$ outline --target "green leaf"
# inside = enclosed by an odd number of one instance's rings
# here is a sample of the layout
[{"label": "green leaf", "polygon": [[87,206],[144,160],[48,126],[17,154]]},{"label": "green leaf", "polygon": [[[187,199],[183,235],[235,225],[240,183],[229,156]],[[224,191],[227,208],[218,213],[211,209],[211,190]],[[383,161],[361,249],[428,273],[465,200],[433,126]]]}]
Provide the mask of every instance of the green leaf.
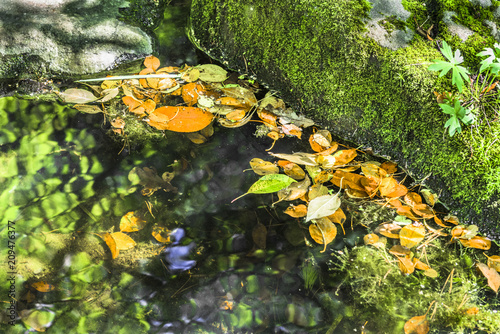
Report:
[{"label": "green leaf", "polygon": [[455,109],[449,105],[447,104],[439,104],[440,107],[444,113],[452,115],[455,115]]},{"label": "green leaf", "polygon": [[450,63],[439,60],[432,60],[436,63],[430,65],[428,68],[429,70],[436,71],[443,71],[440,73],[440,77],[444,75],[453,67]]},{"label": "green leaf", "polygon": [[307,212],[306,222],[311,221],[309,220],[325,217],[335,213],[335,211],[340,207],[341,201],[337,194],[332,195],[325,195],[317,197],[310,201]]},{"label": "green leaf", "polygon": [[453,63],[453,55],[451,47],[445,42],[447,41],[443,41],[441,50],[443,54],[449,61]]},{"label": "green leaf", "polygon": [[269,174],[263,176],[251,186],[249,190],[244,194],[234,199],[231,203],[244,196],[251,193],[258,194],[263,194],[276,192],[281,190],[289,186],[292,182],[298,182],[284,174]]}]

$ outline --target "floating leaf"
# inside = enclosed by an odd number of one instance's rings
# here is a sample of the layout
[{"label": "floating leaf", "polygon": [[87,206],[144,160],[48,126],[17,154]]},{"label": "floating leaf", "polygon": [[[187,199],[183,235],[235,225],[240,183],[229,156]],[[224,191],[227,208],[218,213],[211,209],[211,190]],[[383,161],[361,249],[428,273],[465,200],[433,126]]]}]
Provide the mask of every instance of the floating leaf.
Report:
[{"label": "floating leaf", "polygon": [[494,291],[495,291],[497,294],[500,287],[500,276],[498,272],[493,268],[488,267],[486,264],[481,263],[477,263],[476,265],[480,272],[487,278],[489,287]]},{"label": "floating leaf", "polygon": [[345,232],[343,226],[343,225],[346,220],[346,216],[342,209],[339,207],[334,213],[334,214],[328,216],[328,217],[333,223],[341,225],[344,234],[345,236]]},{"label": "floating leaf", "polygon": [[415,268],[414,264],[413,263],[410,259],[409,257],[397,257],[398,261],[398,264],[399,268],[403,274],[408,275],[414,272]]},{"label": "floating leaf", "polygon": [[114,98],[118,95],[119,91],[119,88],[118,87],[114,88],[106,89],[101,92],[101,96],[103,96],[98,100],[94,102],[97,102],[102,103],[107,102]]},{"label": "floating leaf", "polygon": [[94,96],[91,92],[83,89],[71,88],[61,93],[59,93],[59,96],[64,102],[69,103],[88,103],[96,101],[98,98]]},{"label": "floating leaf", "polygon": [[375,161],[369,161],[367,162],[363,162],[361,165],[361,169],[363,173],[366,177],[370,177],[375,179],[379,179],[380,178],[385,177],[386,171],[379,168],[380,165],[381,164]]},{"label": "floating leaf", "polygon": [[292,217],[296,218],[305,217],[307,214],[307,206],[303,204],[299,204],[301,205],[293,206],[295,205],[291,205],[283,212],[285,213]]},{"label": "floating leaf", "polygon": [[364,176],[357,174],[337,170],[333,175],[330,181],[332,183],[338,187],[340,187],[345,190],[346,188],[363,192],[366,190],[361,184],[361,180]]},{"label": "floating leaf", "polygon": [[307,196],[309,200],[313,200],[315,198],[328,194],[328,188],[321,184],[315,184],[309,188],[309,191]]},{"label": "floating leaf", "polygon": [[405,323],[404,328],[405,334],[425,334],[429,332],[429,324],[427,320],[426,319],[426,315],[422,315],[424,316],[419,316],[413,317]]},{"label": "floating leaf", "polygon": [[129,172],[128,177],[129,181],[134,185],[141,184],[144,188],[141,193],[145,196],[151,196],[156,190],[162,189],[165,191],[171,191],[175,192],[178,190],[170,184],[170,182],[164,179],[158,175],[156,170],[153,168],[144,167],[144,168],[135,167]]},{"label": "floating leaf", "polygon": [[305,165],[314,166],[318,165],[316,162],[316,156],[313,154],[303,153],[299,152],[294,154],[277,154],[270,152],[269,154],[278,158],[290,161],[300,165]]},{"label": "floating leaf", "polygon": [[340,207],[341,201],[337,194],[333,194],[331,195],[325,195],[317,197],[310,201],[308,208],[307,219],[306,217],[306,222],[315,219],[329,216],[335,213],[336,210]]},{"label": "floating leaf", "polygon": [[407,188],[402,185],[398,184],[396,180],[392,177],[388,177],[383,179],[382,180],[379,188],[380,194],[383,197],[400,197],[406,195],[407,191]]},{"label": "floating leaf", "polygon": [[171,242],[170,235],[171,231],[164,227],[163,227],[156,225],[153,227],[152,234],[152,235],[158,242],[163,243],[169,243]]},{"label": "floating leaf", "polygon": [[324,249],[320,252],[324,252],[326,250],[326,246],[335,239],[337,233],[337,229],[335,225],[327,218],[319,218],[314,221],[309,227],[309,232],[312,238],[316,243],[320,244],[324,244]]},{"label": "floating leaf", "polygon": [[219,66],[211,64],[205,64],[203,65],[197,66],[196,68],[199,72],[199,79],[206,82],[222,82],[226,80],[227,76],[227,71],[222,68]]},{"label": "floating leaf", "polygon": [[285,173],[287,175],[296,180],[300,180],[304,179],[306,175],[304,170],[299,166],[296,163],[290,162],[282,166]]},{"label": "floating leaf", "polygon": [[489,250],[491,247],[491,240],[487,238],[479,236],[475,236],[470,239],[459,239],[463,246],[470,248],[474,248],[478,249]]},{"label": "floating leaf", "polygon": [[282,200],[290,201],[295,200],[301,198],[307,194],[309,185],[310,185],[310,180],[306,175],[305,179],[299,182],[295,182],[283,189],[278,192],[279,201],[284,201]]},{"label": "floating leaf", "polygon": [[144,61],[144,65],[146,68],[150,68],[154,71],[155,71],[159,68],[160,64],[160,60],[156,57],[151,55],[151,56],[146,57]]},{"label": "floating leaf", "polygon": [[434,193],[427,189],[423,189],[420,191],[422,195],[429,206],[430,205],[432,208],[438,200],[438,196]]},{"label": "floating leaf", "polygon": [[121,232],[113,232],[115,233],[111,233],[111,236],[114,240],[116,244],[116,249],[119,250],[127,250],[133,248],[136,244],[134,240],[127,235]]},{"label": "floating leaf", "polygon": [[336,159],[335,166],[344,165],[350,162],[357,156],[356,149],[349,149],[345,150],[338,151],[332,156]]},{"label": "floating leaf", "polygon": [[420,195],[414,192],[408,192],[404,197],[404,201],[410,206],[412,207],[419,204],[422,204],[422,199]]},{"label": "floating leaf", "polygon": [[259,175],[278,174],[279,172],[279,168],[274,163],[258,158],[253,158],[250,162],[250,166],[255,173]]},{"label": "floating leaf", "polygon": [[249,190],[244,194],[234,199],[231,203],[244,196],[251,193],[258,194],[263,194],[276,192],[280,190],[285,188],[291,184],[296,181],[286,175],[280,174],[270,174],[263,176],[251,186]]},{"label": "floating leaf", "polygon": [[425,235],[425,227],[420,223],[415,222],[415,223],[404,226],[399,233],[401,245],[410,248],[412,248],[420,243],[424,239]]},{"label": "floating leaf", "polygon": [[146,224],[146,221],[139,217],[135,215],[135,212],[131,211],[133,212],[129,212],[122,217],[120,223],[120,231],[123,232],[133,232],[141,230]]},{"label": "floating leaf", "polygon": [[54,290],[55,288],[53,285],[47,282],[43,281],[39,281],[32,284],[31,285],[33,288],[40,292],[49,292]]},{"label": "floating leaf", "polygon": [[496,255],[494,255],[490,257],[486,256],[488,257],[488,265],[489,267],[494,269],[498,272],[500,272],[500,256]]},{"label": "floating leaf", "polygon": [[431,207],[426,204],[422,204],[416,204],[412,206],[412,209],[414,213],[421,217],[425,219],[429,219],[434,217],[435,215],[434,211]]},{"label": "floating leaf", "polygon": [[200,131],[211,123],[214,117],[211,113],[200,108],[192,107],[181,107],[165,106],[157,109],[149,115],[149,118],[146,122],[150,125],[160,130],[167,130],[177,132],[193,132]]},{"label": "floating leaf", "polygon": [[399,233],[401,229],[401,226],[397,224],[391,223],[382,223],[384,224],[380,224],[375,230],[375,233],[379,233],[389,238],[398,239],[399,239]]},{"label": "floating leaf", "polygon": [[380,168],[384,169],[387,173],[392,174],[396,172],[397,170],[397,164],[389,161],[386,161],[380,165]]}]

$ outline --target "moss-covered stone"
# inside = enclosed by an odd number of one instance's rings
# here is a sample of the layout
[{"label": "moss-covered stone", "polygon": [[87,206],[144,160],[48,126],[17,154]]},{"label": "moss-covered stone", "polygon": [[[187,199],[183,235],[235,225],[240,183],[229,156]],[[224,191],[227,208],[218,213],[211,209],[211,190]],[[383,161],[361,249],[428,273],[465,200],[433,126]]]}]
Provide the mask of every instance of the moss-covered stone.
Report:
[{"label": "moss-covered stone", "polygon": [[[443,59],[434,42],[423,36],[428,32],[430,38],[447,41],[454,49],[459,48],[464,56],[466,66],[477,70],[479,60],[475,55],[485,47],[493,46],[494,40],[489,28],[498,25],[496,1],[486,7],[463,0],[401,1],[399,11],[374,11],[373,8],[381,8],[378,1],[374,5],[362,0],[292,0],[280,1],[246,0],[193,0],[190,35],[193,42],[210,55],[232,68],[249,73],[281,93],[286,102],[320,120],[334,133],[346,139],[374,149],[377,154],[390,157],[408,170],[415,180],[442,192],[442,200],[453,208],[463,220],[471,221],[487,229],[490,235],[499,235],[500,229],[497,222],[500,217],[499,199],[500,179],[500,141],[496,140],[500,125],[497,120],[480,118],[476,124],[451,138],[443,131],[447,116],[441,112],[434,98],[433,91],[452,90],[450,77],[438,78],[437,74],[426,69],[433,59]],[[465,39],[450,22],[474,32]],[[400,35],[400,45],[396,47],[395,33]],[[369,36],[376,34],[381,40],[375,40]]]}]

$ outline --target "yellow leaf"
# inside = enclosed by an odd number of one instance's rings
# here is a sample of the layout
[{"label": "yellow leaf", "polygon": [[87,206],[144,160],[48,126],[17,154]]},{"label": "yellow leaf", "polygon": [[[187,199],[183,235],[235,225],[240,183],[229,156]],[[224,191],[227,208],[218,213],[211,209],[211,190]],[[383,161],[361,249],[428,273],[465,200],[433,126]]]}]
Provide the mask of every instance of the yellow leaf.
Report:
[{"label": "yellow leaf", "polygon": [[326,250],[326,246],[335,239],[337,232],[337,228],[328,218],[324,217],[323,218],[319,218],[315,220],[316,221],[309,226],[309,232],[312,238],[316,243],[320,244],[324,244],[324,249],[320,252],[324,252]]},{"label": "yellow leaf", "polygon": [[404,330],[405,334],[425,334],[429,332],[429,324],[427,320],[426,319],[426,315],[422,315],[424,316],[417,316],[413,317],[405,323],[404,328]]},{"label": "yellow leaf", "polygon": [[153,228],[152,235],[158,242],[164,243],[168,243],[172,240],[170,240],[170,235],[171,231],[163,227],[155,225]]},{"label": "yellow leaf", "polygon": [[492,241],[487,238],[479,236],[476,236],[470,239],[459,239],[462,244],[462,245],[469,248],[473,248],[487,250],[491,248],[491,242]]},{"label": "yellow leaf", "polygon": [[115,232],[111,234],[111,236],[114,240],[116,244],[116,249],[119,250],[127,250],[133,248],[136,244],[134,240],[127,235],[121,232]]},{"label": "yellow leaf", "polygon": [[296,218],[305,217],[307,214],[307,206],[303,204],[299,204],[301,205],[293,206],[295,205],[291,205],[283,212],[285,213],[292,217]]},{"label": "yellow leaf", "polygon": [[494,291],[497,293],[499,288],[500,288],[500,274],[494,269],[489,267],[485,264],[481,263],[477,263],[476,265],[480,272],[487,278],[489,287]]},{"label": "yellow leaf", "polygon": [[253,158],[250,162],[250,166],[255,173],[259,175],[276,174],[280,173],[279,172],[279,168],[274,163],[258,158]]},{"label": "yellow leaf", "polygon": [[425,235],[425,227],[421,223],[415,222],[414,223],[404,226],[399,233],[401,245],[408,248],[412,248],[420,243],[424,239]]},{"label": "yellow leaf", "polygon": [[98,236],[102,238],[105,242],[111,251],[112,259],[114,259],[118,256],[119,252],[118,248],[117,250],[115,239],[110,235],[112,234],[105,232],[107,233],[99,233]]},{"label": "yellow leaf", "polygon": [[120,224],[120,231],[123,232],[133,232],[141,230],[146,224],[146,221],[141,218],[137,216],[136,216],[134,212],[128,212],[128,213],[124,215],[121,219]]}]

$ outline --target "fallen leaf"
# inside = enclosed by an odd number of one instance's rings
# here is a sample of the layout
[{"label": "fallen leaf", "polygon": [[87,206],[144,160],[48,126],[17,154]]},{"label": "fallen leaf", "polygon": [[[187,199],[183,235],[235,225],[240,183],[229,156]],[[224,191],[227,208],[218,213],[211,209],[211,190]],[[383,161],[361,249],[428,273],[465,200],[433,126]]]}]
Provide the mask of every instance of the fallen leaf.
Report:
[{"label": "fallen leaf", "polygon": [[438,200],[438,196],[434,193],[431,191],[427,189],[422,189],[420,192],[424,198],[428,205],[429,205],[432,207],[435,205]]},{"label": "fallen leaf", "polygon": [[300,180],[304,179],[306,175],[304,170],[298,165],[296,163],[290,162],[289,162],[282,167],[285,174],[292,178],[296,180]]},{"label": "fallen leaf", "polygon": [[431,207],[426,204],[422,204],[424,203],[420,204],[416,204],[412,206],[412,211],[419,216],[425,219],[429,219],[434,217],[435,215],[434,211]]},{"label": "fallen leaf", "polygon": [[324,244],[324,249],[320,252],[324,252],[326,250],[326,246],[335,239],[337,232],[337,228],[327,217],[323,218],[316,219],[313,223],[309,225],[309,232],[312,238],[316,243],[320,244]]},{"label": "fallen leaf", "polygon": [[315,184],[309,188],[308,194],[307,196],[309,200],[313,200],[314,198],[328,194],[328,188],[321,184]]},{"label": "fallen leaf", "polygon": [[136,244],[134,240],[127,235],[121,232],[113,232],[115,233],[111,233],[111,236],[114,240],[116,244],[116,249],[119,250],[127,250],[133,248]]},{"label": "fallen leaf", "polygon": [[251,193],[258,194],[263,194],[276,192],[284,188],[297,181],[291,178],[286,175],[280,174],[271,174],[263,176],[250,187],[248,191],[244,194],[234,199],[231,203],[244,196]]},{"label": "fallen leaf", "polygon": [[412,248],[419,244],[425,237],[425,228],[422,223],[415,222],[405,226],[401,229],[399,233],[401,245],[410,248]]},{"label": "fallen leaf", "polygon": [[164,106],[153,111],[149,116],[149,118],[146,122],[157,129],[162,130],[167,130],[177,132],[193,132],[200,131],[211,123],[213,119],[213,114],[200,108],[192,107],[182,107]]},{"label": "fallen leaf", "polygon": [[500,288],[500,276],[498,272],[494,269],[489,267],[485,264],[481,263],[477,263],[476,265],[480,272],[487,278],[489,287],[496,293],[498,293],[498,289]]},{"label": "fallen leaf", "polygon": [[279,202],[284,200],[288,201],[292,201],[301,198],[307,194],[309,185],[310,185],[310,179],[306,176],[303,180],[299,182],[295,182],[291,184],[285,188],[278,191]]},{"label": "fallen leaf", "polygon": [[397,164],[389,161],[385,161],[387,162],[383,162],[380,166],[380,168],[384,169],[387,173],[392,174],[397,172]]},{"label": "fallen leaf", "polygon": [[332,177],[333,178],[329,181],[338,187],[344,189],[348,188],[351,189],[364,192],[365,188],[361,184],[361,180],[364,176],[357,174],[342,171],[338,170],[333,173]]},{"label": "fallen leaf", "polygon": [[486,256],[488,257],[488,265],[489,267],[494,269],[499,272],[500,272],[500,256],[496,255],[494,255],[490,257]]},{"label": "fallen leaf", "polygon": [[348,150],[344,150],[338,151],[332,155],[334,156],[336,163],[335,161],[335,166],[344,165],[350,162],[357,156],[356,149],[346,149]]},{"label": "fallen leaf", "polygon": [[296,205],[291,205],[283,212],[285,213],[292,217],[296,218],[305,217],[307,214],[307,206],[303,204],[302,204],[295,206]]},{"label": "fallen leaf", "polygon": [[112,259],[114,259],[118,256],[119,252],[118,248],[117,250],[115,239],[111,236],[111,234],[106,232],[104,233],[99,233],[98,236],[102,238],[105,242],[110,250],[111,251]]},{"label": "fallen leaf", "polygon": [[144,63],[143,63],[146,68],[150,68],[154,71],[155,71],[159,68],[160,64],[160,62],[158,58],[154,56],[150,55],[152,56],[147,56],[144,61]]},{"label": "fallen leaf", "polygon": [[308,210],[306,220],[306,222],[315,219],[329,216],[335,213],[336,210],[340,207],[341,201],[337,194],[330,195],[325,195],[315,198],[309,202]]},{"label": "fallen leaf", "polygon": [[252,238],[257,248],[262,249],[266,249],[267,235],[267,230],[265,226],[261,223],[257,223],[255,227],[253,228],[252,233]]},{"label": "fallen leaf", "polygon": [[377,233],[381,234],[389,238],[398,239],[399,239],[399,233],[401,229],[401,226],[397,224],[391,223],[385,223],[381,224],[376,228],[374,232]]},{"label": "fallen leaf", "polygon": [[258,158],[253,158],[250,162],[250,166],[251,168],[255,173],[259,175],[278,174],[279,172],[279,168],[274,163]]},{"label": "fallen leaf", "polygon": [[316,162],[316,157],[314,154],[304,153],[299,152],[294,154],[277,154],[270,152],[269,154],[275,157],[293,162],[300,165],[307,165],[314,166],[318,165]]},{"label": "fallen leaf", "polygon": [[491,240],[487,238],[479,236],[475,236],[470,239],[459,239],[463,246],[470,248],[474,248],[478,249],[489,250],[491,247]]},{"label": "fallen leaf", "polygon": [[414,205],[422,204],[422,200],[421,196],[417,193],[413,192],[408,192],[404,197],[403,201],[404,200],[410,207],[416,206]]},{"label": "fallen leaf", "polygon": [[185,103],[190,107],[197,103],[200,96],[201,95],[205,92],[205,89],[203,85],[195,82],[192,82],[182,86],[182,93],[181,95]]},{"label": "fallen leaf", "polygon": [[93,102],[99,99],[95,96],[91,92],[84,89],[70,88],[63,92],[58,94],[59,96],[63,101],[63,102],[70,103],[81,103],[83,104]]},{"label": "fallen leaf", "polygon": [[410,259],[409,257],[397,257],[398,261],[398,265],[400,270],[403,274],[408,275],[413,273],[415,269],[415,267],[413,263]]},{"label": "fallen leaf", "polygon": [[363,239],[365,245],[372,245],[379,241],[379,236],[373,233],[372,233],[364,236]]},{"label": "fallen leaf", "polygon": [[133,212],[129,212],[122,217],[120,223],[120,231],[123,232],[135,232],[140,230],[146,225],[146,221],[139,217],[132,211]]},{"label": "fallen leaf", "polygon": [[417,316],[413,317],[405,323],[404,328],[405,334],[425,334],[429,332],[429,324],[427,320],[426,319],[426,315],[422,315],[424,316]]},{"label": "fallen leaf", "polygon": [[393,245],[389,251],[389,253],[390,253],[398,257],[410,257],[411,251],[410,249],[404,246],[400,245]]},{"label": "fallen leaf", "polygon": [[416,258],[413,258],[412,262],[414,263],[415,268],[419,270],[423,270],[425,271],[431,269],[428,265]]},{"label": "fallen leaf", "polygon": [[226,80],[227,76],[227,71],[222,68],[219,66],[212,64],[206,64],[202,65],[196,66],[196,68],[199,72],[199,79],[206,82],[222,82]]},{"label": "fallen leaf", "polygon": [[158,242],[163,243],[169,243],[171,242],[170,235],[171,231],[164,227],[163,227],[156,225],[153,227],[152,234],[152,235]]},{"label": "fallen leaf", "polygon": [[76,104],[72,107],[82,112],[92,114],[103,112],[103,111],[99,106],[95,105],[77,104]]}]

